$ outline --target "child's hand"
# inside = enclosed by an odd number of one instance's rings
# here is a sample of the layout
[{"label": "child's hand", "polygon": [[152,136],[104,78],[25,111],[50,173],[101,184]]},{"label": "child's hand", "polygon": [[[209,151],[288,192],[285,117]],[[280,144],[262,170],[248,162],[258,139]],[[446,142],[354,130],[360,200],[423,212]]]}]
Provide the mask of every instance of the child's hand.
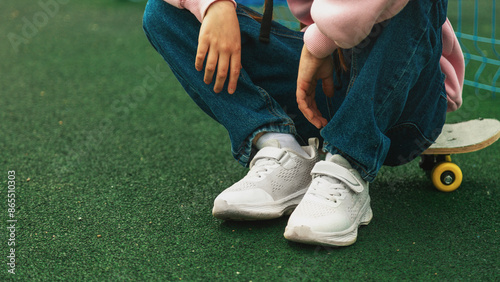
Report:
[{"label": "child's hand", "polygon": [[228,92],[232,94],[235,92],[241,68],[241,41],[239,25],[235,10],[234,3],[227,1],[217,1],[210,6],[207,11],[203,20],[200,31],[195,66],[198,71],[203,71],[203,64],[206,58],[204,81],[207,85],[212,82],[215,71],[217,70],[214,92],[218,93],[222,91],[225,82],[229,72]]},{"label": "child's hand", "polygon": [[317,107],[315,99],[315,91],[318,80],[322,80],[322,85],[324,93],[329,97],[333,97],[334,93],[333,70],[333,59],[331,55],[321,59],[312,55],[304,45],[301,56],[298,75],[296,96],[299,109],[310,122],[319,129],[327,125],[327,121],[321,114]]}]

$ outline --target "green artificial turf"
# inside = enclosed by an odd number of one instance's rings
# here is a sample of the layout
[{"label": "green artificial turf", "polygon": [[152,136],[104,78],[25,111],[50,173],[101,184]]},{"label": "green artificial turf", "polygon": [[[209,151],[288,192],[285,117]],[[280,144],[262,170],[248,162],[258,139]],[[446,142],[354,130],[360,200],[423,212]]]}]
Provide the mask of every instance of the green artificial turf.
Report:
[{"label": "green artificial turf", "polygon": [[[416,161],[397,168],[384,167],[376,181],[370,186],[374,218],[370,225],[360,228],[358,242],[347,248],[325,248],[289,242],[282,237],[287,218],[258,222],[223,222],[212,217],[211,210],[215,196],[247,173],[231,157],[229,140],[226,131],[200,111],[180,86],[161,58],[147,42],[141,26],[144,3],[108,0],[66,1],[59,9],[14,49],[8,38],[11,33],[22,36],[26,21],[33,21],[43,10],[35,0],[2,1],[0,12],[0,119],[0,180],[2,184],[0,222],[0,280],[42,281],[67,280],[167,280],[304,281],[329,280],[500,280],[500,222],[498,169],[500,162],[500,142],[478,152],[454,156],[464,173],[463,186],[451,194],[436,191]],[[449,115],[449,122],[481,117],[500,118],[500,99],[466,88],[464,95],[466,103],[460,111]],[[9,240],[8,219],[8,171],[15,171],[15,276],[8,273]],[[147,91],[138,90],[146,81]]]}]

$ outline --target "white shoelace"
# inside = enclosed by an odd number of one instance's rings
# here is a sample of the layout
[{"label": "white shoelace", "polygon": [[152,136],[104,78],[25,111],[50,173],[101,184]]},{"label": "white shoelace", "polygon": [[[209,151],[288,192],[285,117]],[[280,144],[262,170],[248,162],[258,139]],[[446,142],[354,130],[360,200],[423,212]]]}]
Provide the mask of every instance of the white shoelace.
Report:
[{"label": "white shoelace", "polygon": [[328,176],[316,176],[313,181],[312,188],[310,193],[321,198],[337,203],[340,197],[342,197],[343,193],[347,192],[348,188],[344,184],[338,180]]},{"label": "white shoelace", "polygon": [[265,176],[265,174],[267,174],[270,169],[275,168],[279,166],[279,164],[276,159],[272,158],[264,158],[257,160],[252,168],[247,175],[247,177],[252,178],[261,178]]}]

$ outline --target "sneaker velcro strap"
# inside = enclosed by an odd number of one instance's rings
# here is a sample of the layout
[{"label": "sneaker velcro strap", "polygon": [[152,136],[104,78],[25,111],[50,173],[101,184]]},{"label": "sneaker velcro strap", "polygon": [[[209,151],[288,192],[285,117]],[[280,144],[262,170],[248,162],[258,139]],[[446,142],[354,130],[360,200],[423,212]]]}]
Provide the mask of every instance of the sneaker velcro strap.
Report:
[{"label": "sneaker velcro strap", "polygon": [[250,164],[251,168],[257,160],[263,158],[270,158],[278,160],[278,161],[281,160],[286,153],[285,150],[279,148],[273,147],[265,147],[260,150],[257,153],[252,160]]},{"label": "sneaker velcro strap", "polygon": [[361,193],[364,189],[364,184],[350,171],[346,168],[337,164],[330,162],[323,161],[317,163],[312,170],[311,174],[315,174],[324,175],[337,179],[348,186],[352,190],[357,193]]}]

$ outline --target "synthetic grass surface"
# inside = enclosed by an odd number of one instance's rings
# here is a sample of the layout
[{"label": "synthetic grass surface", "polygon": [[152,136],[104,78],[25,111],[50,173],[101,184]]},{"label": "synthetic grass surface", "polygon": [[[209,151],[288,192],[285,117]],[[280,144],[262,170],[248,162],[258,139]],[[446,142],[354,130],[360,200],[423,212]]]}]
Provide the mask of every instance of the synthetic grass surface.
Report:
[{"label": "synthetic grass surface", "polygon": [[[498,280],[500,276],[500,221],[498,168],[500,163],[500,142],[478,152],[454,156],[464,173],[463,186],[453,193],[437,192],[415,162],[396,168],[383,168],[377,180],[370,186],[374,218],[370,225],[360,228],[358,242],[347,248],[325,248],[289,242],[282,237],[287,218],[260,222],[223,222],[212,217],[211,210],[215,196],[247,173],[231,158],[229,140],[225,130],[202,113],[184,92],[160,57],[149,44],[142,32],[141,21],[144,4],[134,4],[123,1],[68,1],[30,36],[23,36],[26,19],[32,22],[42,9],[36,1],[2,1],[0,12],[0,53],[2,74],[0,78],[0,180],[2,184],[0,230],[1,280],[183,280],[290,281],[339,280]],[[464,108],[448,117],[450,122],[480,117],[500,118],[500,100],[489,95],[476,95],[472,89],[466,89]],[[7,192],[8,171],[15,171],[16,184],[15,276],[8,273],[9,242]],[[15,49],[7,37],[11,32],[27,39]]]}]

